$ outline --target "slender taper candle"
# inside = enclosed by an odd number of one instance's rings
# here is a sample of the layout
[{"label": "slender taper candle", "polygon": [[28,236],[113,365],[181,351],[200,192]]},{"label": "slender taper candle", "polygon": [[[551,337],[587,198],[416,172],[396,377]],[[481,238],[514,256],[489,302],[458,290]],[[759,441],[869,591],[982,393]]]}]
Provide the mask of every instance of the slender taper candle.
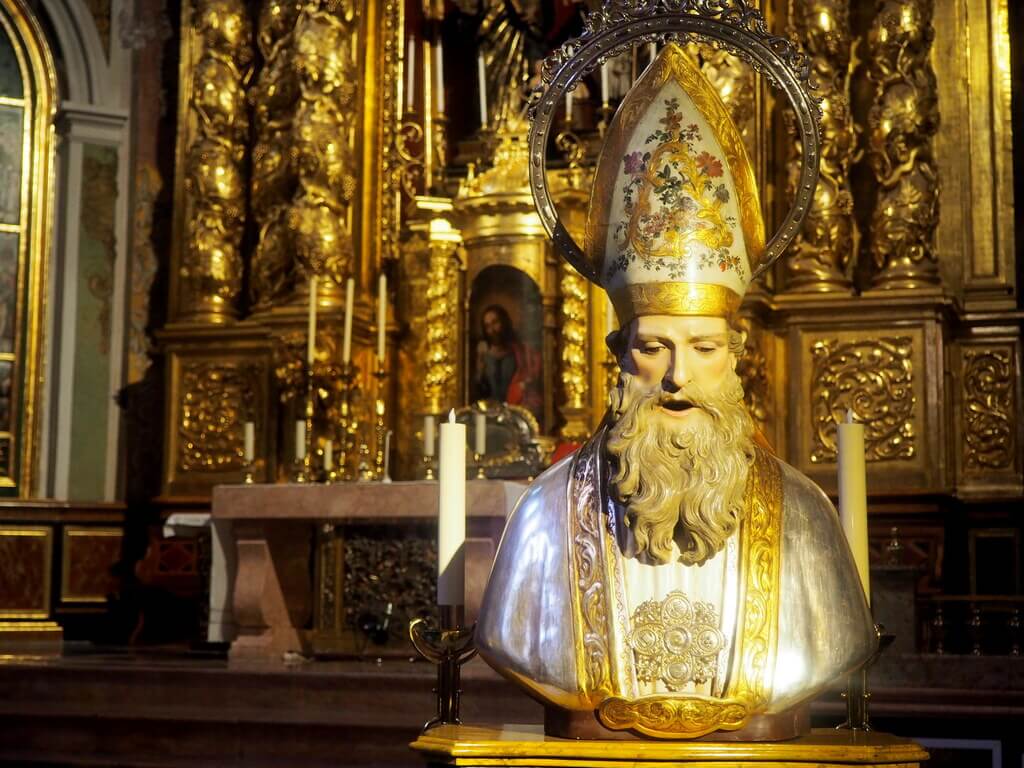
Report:
[{"label": "slender taper candle", "polygon": [[377,339],[377,349],[378,365],[383,368],[386,348],[386,329],[387,307],[387,276],[383,273],[379,275],[378,284],[377,321],[378,330]]},{"label": "slender taper candle", "polygon": [[479,55],[477,63],[478,67],[479,97],[479,104],[481,127],[488,128],[487,104],[486,85],[486,69],[483,55]]},{"label": "slender taper candle", "polygon": [[438,584],[437,593],[438,605],[464,605],[464,552],[466,507],[465,503],[466,483],[465,457],[466,449],[466,425],[456,423],[453,409],[446,423],[441,423],[440,432],[438,565]]},{"label": "slender taper candle", "polygon": [[483,457],[486,453],[486,440],[487,418],[486,414],[482,412],[478,412],[474,414],[474,423],[475,453]]},{"label": "slender taper candle", "polygon": [[317,288],[318,280],[316,275],[312,275],[309,280],[308,328],[307,331],[307,363],[311,366],[315,360],[316,340],[317,304]]},{"label": "slender taper candle", "polygon": [[255,424],[251,421],[244,422],[244,460],[248,463],[253,461],[255,457]]},{"label": "slender taper candle", "polygon": [[346,282],[345,308],[343,330],[342,364],[348,364],[351,359],[351,347],[353,315],[354,295],[354,279],[350,277]]},{"label": "slender taper candle", "polygon": [[433,415],[428,414],[424,416],[423,431],[423,455],[428,458],[432,458],[435,454],[435,421]]},{"label": "slender taper candle", "polygon": [[845,422],[838,424],[839,512],[843,529],[850,545],[865,594],[870,604],[870,585],[868,547],[866,485],[865,444],[864,425],[853,422],[852,413],[848,410]]}]

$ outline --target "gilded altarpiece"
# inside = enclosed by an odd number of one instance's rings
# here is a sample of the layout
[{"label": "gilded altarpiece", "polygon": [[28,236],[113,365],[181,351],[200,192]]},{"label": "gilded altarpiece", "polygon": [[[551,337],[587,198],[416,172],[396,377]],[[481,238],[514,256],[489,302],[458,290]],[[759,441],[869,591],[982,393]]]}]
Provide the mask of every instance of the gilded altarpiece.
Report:
[{"label": "gilded altarpiece", "polygon": [[[167,496],[205,496],[216,483],[239,481],[243,467],[243,422],[256,422],[256,479],[270,481],[287,478],[294,453],[291,425],[302,412],[303,386],[296,384],[294,370],[303,366],[304,346],[296,341],[305,328],[311,276],[318,277],[319,336],[316,375],[329,375],[339,358],[344,280],[352,276],[356,283],[352,361],[363,371],[358,380],[369,402],[377,395],[378,381],[367,374],[377,367],[366,345],[371,336],[371,290],[377,274],[397,255],[399,185],[393,154],[402,8],[397,2],[299,2],[224,0],[188,0],[182,4],[174,240],[172,247],[171,321],[159,334],[168,362],[168,406],[165,432],[164,491]],[[321,439],[340,438],[320,419],[314,449]]]}]

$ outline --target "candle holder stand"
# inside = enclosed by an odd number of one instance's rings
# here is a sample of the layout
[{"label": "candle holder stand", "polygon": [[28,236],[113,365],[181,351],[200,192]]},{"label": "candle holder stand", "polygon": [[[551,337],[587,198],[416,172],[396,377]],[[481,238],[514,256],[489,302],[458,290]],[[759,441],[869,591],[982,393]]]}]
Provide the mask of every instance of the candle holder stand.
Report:
[{"label": "candle holder stand", "polygon": [[474,453],[474,462],[477,468],[476,473],[476,479],[486,479],[485,467],[483,461],[485,455],[475,452]]},{"label": "candle holder stand", "polygon": [[304,455],[302,461],[302,471],[303,479],[298,482],[314,482],[312,450],[313,442],[314,402],[314,392],[313,369],[312,363],[308,363],[306,371],[305,423],[305,434]]},{"label": "candle holder stand", "polygon": [[247,485],[251,485],[255,482],[254,478],[255,468],[255,461],[250,459],[244,462],[243,467],[243,483]]},{"label": "candle holder stand", "polygon": [[434,469],[434,457],[430,456],[423,456],[423,462],[425,469],[424,479],[430,481],[436,480]]},{"label": "candle holder stand", "polygon": [[350,450],[354,445],[354,438],[357,431],[357,426],[352,411],[352,400],[358,368],[350,362],[344,362],[341,368],[341,396],[339,406],[339,416],[340,438],[335,474],[336,480],[348,480],[352,479],[347,470]]},{"label": "candle holder stand", "polygon": [[613,111],[608,101],[603,101],[600,110],[601,117],[597,127],[599,137],[603,138],[608,128]]},{"label": "candle holder stand", "polygon": [[416,619],[410,623],[409,630],[410,638],[414,646],[423,657],[437,665],[437,685],[435,689],[437,700],[437,714],[423,726],[424,731],[441,724],[460,724],[461,665],[473,658],[477,652],[473,642],[475,625],[464,626],[464,606],[441,605],[439,609],[439,629],[429,627],[423,619]]},{"label": "candle holder stand", "polygon": [[875,624],[875,630],[878,641],[878,646],[875,652],[861,667],[850,674],[848,678],[846,691],[842,694],[846,701],[847,715],[846,720],[835,728],[839,729],[865,732],[873,730],[870,723],[869,708],[869,702],[871,697],[868,681],[868,673],[870,668],[877,660],[884,651],[895,639],[894,635],[885,633],[881,624]]},{"label": "candle holder stand", "polygon": [[380,362],[374,376],[377,380],[377,396],[375,402],[375,438],[376,448],[374,456],[373,479],[383,481],[385,475],[384,471],[385,459],[385,446],[387,430],[385,420],[386,407],[385,392],[387,373]]}]

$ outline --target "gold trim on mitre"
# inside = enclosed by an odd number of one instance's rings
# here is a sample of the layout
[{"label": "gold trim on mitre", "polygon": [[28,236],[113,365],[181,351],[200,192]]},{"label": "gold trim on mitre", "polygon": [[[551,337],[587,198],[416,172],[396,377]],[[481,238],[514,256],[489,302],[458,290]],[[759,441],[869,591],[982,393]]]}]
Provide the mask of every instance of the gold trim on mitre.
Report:
[{"label": "gold trim on mitre", "polygon": [[736,194],[736,202],[751,272],[756,271],[765,247],[765,230],[754,170],[741,135],[724,104],[712,85],[691,60],[684,50],[674,43],[669,43],[659,53],[657,57],[630,89],[612,120],[597,163],[584,237],[584,250],[605,282],[604,276],[608,231],[611,226],[611,204],[621,164],[638,123],[658,96],[666,82],[672,79],[681,87],[708,124],[725,157]]},{"label": "gold trim on mitre", "polygon": [[727,287],[716,284],[685,282],[651,282],[625,285],[608,294],[615,310],[621,328],[634,318],[645,315],[698,316],[732,317],[739,308],[743,298]]}]

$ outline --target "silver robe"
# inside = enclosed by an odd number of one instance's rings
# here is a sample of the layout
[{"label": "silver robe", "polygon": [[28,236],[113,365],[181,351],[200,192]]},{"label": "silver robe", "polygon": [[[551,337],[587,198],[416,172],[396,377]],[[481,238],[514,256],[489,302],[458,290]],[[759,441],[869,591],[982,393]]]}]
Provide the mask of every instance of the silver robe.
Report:
[{"label": "silver robe", "polygon": [[[527,489],[507,523],[485,592],[476,630],[476,644],[482,657],[497,671],[523,686],[536,698],[562,708],[593,711],[597,703],[592,691],[586,691],[586,672],[578,668],[588,651],[577,646],[587,637],[573,603],[574,554],[570,539],[570,505],[586,504],[572,478],[589,451],[593,485],[601,491],[602,525],[607,525],[611,501],[607,499],[602,431],[577,453],[548,469]],[[794,468],[772,457],[777,462],[782,494],[779,552],[776,649],[770,683],[756,714],[781,712],[815,695],[835,679],[864,663],[874,650],[877,642],[870,613],[851,553],[833,505],[817,485]],[[611,690],[612,696],[628,695],[624,690]]]}]

